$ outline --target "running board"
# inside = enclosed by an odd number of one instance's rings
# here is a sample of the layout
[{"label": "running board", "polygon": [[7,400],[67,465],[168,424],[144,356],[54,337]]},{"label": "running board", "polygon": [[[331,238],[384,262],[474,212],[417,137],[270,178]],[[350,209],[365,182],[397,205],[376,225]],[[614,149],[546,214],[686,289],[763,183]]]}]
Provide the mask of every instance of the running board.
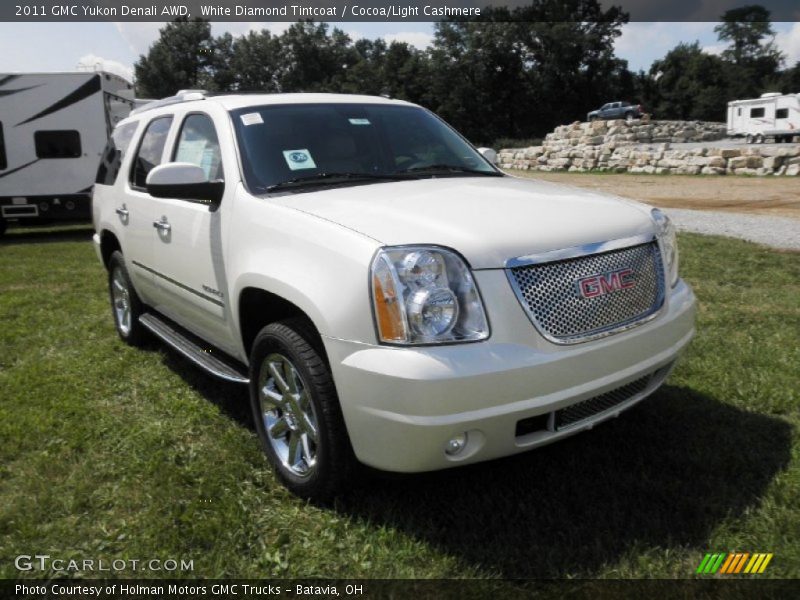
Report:
[{"label": "running board", "polygon": [[240,367],[234,366],[231,362],[212,354],[210,347],[203,347],[195,337],[181,331],[178,327],[167,322],[158,316],[151,313],[145,313],[139,317],[139,322],[152,333],[192,362],[209,373],[226,381],[243,384],[249,384],[249,377],[243,373]]}]

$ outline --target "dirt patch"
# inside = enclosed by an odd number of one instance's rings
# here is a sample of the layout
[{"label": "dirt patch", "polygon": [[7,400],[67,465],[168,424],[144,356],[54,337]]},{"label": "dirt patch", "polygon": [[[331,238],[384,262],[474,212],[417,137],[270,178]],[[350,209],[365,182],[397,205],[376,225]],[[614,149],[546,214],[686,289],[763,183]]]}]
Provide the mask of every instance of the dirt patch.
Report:
[{"label": "dirt patch", "polygon": [[723,211],[788,217],[800,219],[800,178],[790,177],[773,177],[702,176],[570,173],[527,171],[508,171],[515,175],[571,185],[635,199],[660,207]]}]

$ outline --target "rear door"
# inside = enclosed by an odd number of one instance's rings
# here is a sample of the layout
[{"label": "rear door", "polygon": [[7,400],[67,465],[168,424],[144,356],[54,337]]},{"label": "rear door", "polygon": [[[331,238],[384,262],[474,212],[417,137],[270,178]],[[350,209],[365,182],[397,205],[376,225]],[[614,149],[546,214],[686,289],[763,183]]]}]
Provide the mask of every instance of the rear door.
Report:
[{"label": "rear door", "polygon": [[128,271],[138,292],[149,305],[158,297],[153,274],[155,229],[153,224],[156,208],[153,198],[146,192],[145,185],[147,176],[152,169],[162,163],[165,155],[168,136],[174,119],[172,115],[161,115],[153,118],[148,122],[137,146],[124,186],[124,193],[120,194],[118,199],[122,205],[114,208],[126,233],[121,241]]},{"label": "rear door", "polygon": [[[223,211],[220,206],[211,207],[205,204],[177,199],[151,198],[155,208],[154,217],[158,225],[154,235],[153,266],[158,293],[157,310],[204,338],[227,350],[234,348],[228,316],[225,273],[223,257],[222,228]],[[182,162],[194,164],[203,168],[209,180],[224,180],[224,171],[218,134],[213,119],[206,112],[188,112],[176,124],[177,132],[169,154],[171,162]]]}]

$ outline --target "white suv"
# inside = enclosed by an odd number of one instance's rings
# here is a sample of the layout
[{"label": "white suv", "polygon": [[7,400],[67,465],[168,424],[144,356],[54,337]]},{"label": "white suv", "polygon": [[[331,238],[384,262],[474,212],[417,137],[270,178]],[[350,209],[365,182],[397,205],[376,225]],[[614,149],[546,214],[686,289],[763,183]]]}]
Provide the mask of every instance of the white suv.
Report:
[{"label": "white suv", "polygon": [[433,113],[411,103],[375,97],[315,94],[209,96],[196,90],[143,106],[116,127],[99,169],[93,204],[96,250],[108,271],[112,311],[120,338],[135,345],[150,331],[210,373],[248,385],[256,429],[279,477],[295,494],[322,499],[340,490],[357,461],[387,471],[416,472],[446,468],[518,453],[588,429],[641,401],[660,385],[694,333],[695,297],[678,275],[675,231],[663,213],[633,202],[545,182],[508,177]]}]

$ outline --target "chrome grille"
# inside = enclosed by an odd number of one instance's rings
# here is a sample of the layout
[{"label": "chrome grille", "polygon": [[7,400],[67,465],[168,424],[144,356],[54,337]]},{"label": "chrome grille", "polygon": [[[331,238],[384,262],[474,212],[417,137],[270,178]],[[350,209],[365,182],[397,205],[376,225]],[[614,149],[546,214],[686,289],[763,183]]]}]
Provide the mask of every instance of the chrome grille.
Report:
[{"label": "chrome grille", "polygon": [[[576,343],[618,331],[642,322],[657,312],[663,304],[664,292],[664,273],[659,250],[656,240],[620,249],[544,263],[509,268],[509,279],[524,309],[538,330],[548,339],[557,343]],[[628,268],[632,269],[634,286],[628,288],[618,289],[589,298],[582,296],[578,283],[583,278],[611,273]]]}]

